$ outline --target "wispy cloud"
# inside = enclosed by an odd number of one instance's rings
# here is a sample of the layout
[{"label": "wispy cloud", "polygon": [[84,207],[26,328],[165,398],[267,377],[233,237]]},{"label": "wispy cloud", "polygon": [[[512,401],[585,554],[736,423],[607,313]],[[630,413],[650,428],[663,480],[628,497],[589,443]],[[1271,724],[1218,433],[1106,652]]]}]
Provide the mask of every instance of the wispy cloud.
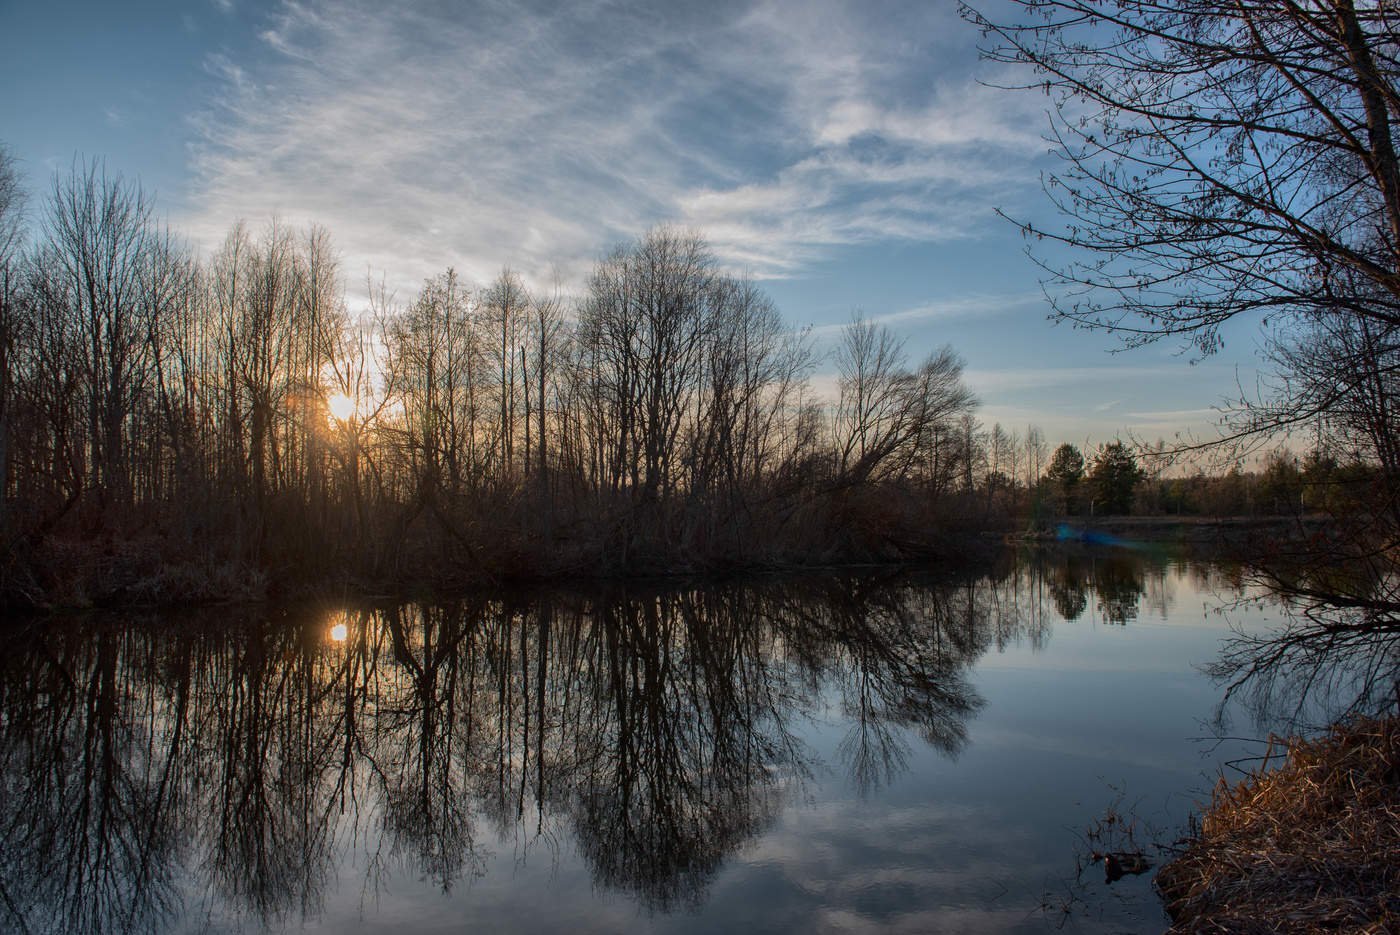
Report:
[{"label": "wispy cloud", "polygon": [[1044,296],[1037,291],[1006,295],[980,294],[964,296],[929,302],[916,307],[880,316],[876,321],[893,324],[926,320],[985,319],[1020,312],[1044,305]]},{"label": "wispy cloud", "polygon": [[966,375],[968,381],[974,388],[984,392],[1010,392],[1028,390],[1045,390],[1069,386],[1093,384],[1099,386],[1106,384],[1138,385],[1148,378],[1179,377],[1186,371],[1186,364],[1149,366],[1107,365],[1088,367],[981,369],[969,370]]},{"label": "wispy cloud", "polygon": [[1130,412],[1125,415],[1135,423],[1150,426],[1165,424],[1190,423],[1195,424],[1217,422],[1224,413],[1218,408],[1193,408],[1187,409]]},{"label": "wispy cloud", "polygon": [[791,0],[652,5],[585,2],[563,6],[484,0],[441,18],[418,6],[355,0],[308,0],[284,5],[262,34],[264,55],[257,61],[212,57],[207,68],[223,80],[224,96],[196,121],[194,214],[185,224],[198,241],[213,245],[236,217],[323,223],[333,232],[353,276],[370,264],[410,285],[450,264],[480,280],[506,262],[539,279],[556,265],[577,284],[600,249],[666,220],[701,227],[725,263],[767,278],[807,269],[841,245],[889,240],[943,240],[971,236],[988,223],[988,194],[1018,184],[1040,144],[1022,97],[1002,97],[973,80],[936,80],[955,47],[970,60],[966,28],[945,5],[914,3],[899,11]]},{"label": "wispy cloud", "polygon": [[[875,316],[866,316],[865,320],[873,324],[890,326],[895,328],[925,322],[976,319],[989,319],[1009,314],[1019,313],[1044,304],[1043,294],[1037,291],[1004,295],[990,294],[974,294],[931,301],[913,307]],[[812,335],[825,340],[834,339],[849,322],[836,322],[812,328]]]}]

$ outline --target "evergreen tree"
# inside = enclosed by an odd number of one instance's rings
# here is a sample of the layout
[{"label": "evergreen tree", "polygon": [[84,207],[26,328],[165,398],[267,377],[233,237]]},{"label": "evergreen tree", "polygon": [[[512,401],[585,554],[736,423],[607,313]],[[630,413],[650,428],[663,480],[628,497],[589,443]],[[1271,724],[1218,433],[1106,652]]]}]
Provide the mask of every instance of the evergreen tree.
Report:
[{"label": "evergreen tree", "polygon": [[1046,471],[1044,478],[1059,508],[1065,512],[1073,512],[1081,480],[1084,476],[1084,459],[1077,447],[1066,442],[1057,448]]},{"label": "evergreen tree", "polygon": [[1084,458],[1075,445],[1064,443],[1057,448],[1045,475],[1046,479],[1063,488],[1074,487],[1084,476]]},{"label": "evergreen tree", "polygon": [[1132,507],[1135,487],[1142,476],[1142,472],[1130,451],[1118,440],[1101,447],[1094,461],[1089,476],[1097,512],[1119,514],[1128,513]]}]

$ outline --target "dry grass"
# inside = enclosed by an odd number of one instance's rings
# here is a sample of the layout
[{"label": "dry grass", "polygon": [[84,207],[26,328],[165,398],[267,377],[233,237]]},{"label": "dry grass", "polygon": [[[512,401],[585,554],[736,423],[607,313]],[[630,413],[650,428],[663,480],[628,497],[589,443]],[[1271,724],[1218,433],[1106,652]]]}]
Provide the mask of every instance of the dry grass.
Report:
[{"label": "dry grass", "polygon": [[1155,881],[1173,921],[1172,933],[1400,932],[1400,718],[1361,720],[1337,727],[1318,740],[1287,740],[1283,765],[1269,770],[1267,761],[1249,778],[1233,786],[1222,779],[1186,851],[1159,871]]}]

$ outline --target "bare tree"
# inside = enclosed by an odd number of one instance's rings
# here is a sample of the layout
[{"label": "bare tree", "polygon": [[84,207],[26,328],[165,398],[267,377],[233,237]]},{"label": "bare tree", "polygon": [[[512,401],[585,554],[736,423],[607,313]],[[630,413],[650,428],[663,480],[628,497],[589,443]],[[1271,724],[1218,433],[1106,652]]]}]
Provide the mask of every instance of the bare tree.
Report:
[{"label": "bare tree", "polygon": [[23,271],[22,326],[14,361],[14,383],[17,408],[16,430],[25,454],[12,460],[11,467],[26,515],[23,528],[33,538],[39,537],[75,506],[87,484],[83,395],[85,382],[81,337],[77,321],[71,313],[69,282],[61,262],[51,246],[42,247],[28,260]]},{"label": "bare tree", "polygon": [[1028,490],[1034,487],[1042,474],[1047,451],[1044,435],[1039,426],[1032,424],[1027,426],[1024,442],[1024,455],[1023,462],[1026,472],[1026,486]]},{"label": "bare tree", "polygon": [[319,442],[320,387],[322,373],[345,317],[338,262],[327,230],[313,226],[304,236],[299,258],[300,284],[294,316],[290,381],[296,402],[293,422],[295,445],[289,454],[294,460],[290,473],[295,482],[317,490],[324,482],[320,469],[324,459]]},{"label": "bare tree", "polygon": [[240,497],[246,486],[244,458],[245,443],[243,427],[244,420],[238,371],[239,340],[242,296],[250,273],[252,245],[244,223],[239,220],[230,231],[212,261],[208,284],[212,295],[209,311],[216,336],[214,356],[218,362],[216,416],[219,425],[218,446],[219,479],[231,488],[236,497]]},{"label": "bare tree", "polygon": [[14,402],[15,356],[24,324],[21,320],[20,294],[21,280],[21,250],[24,228],[24,195],[14,157],[6,146],[0,143],[0,536],[8,530],[8,503],[10,493],[10,441]]},{"label": "bare tree", "polygon": [[[499,478],[508,479],[513,464],[517,397],[517,361],[531,300],[518,274],[506,266],[487,290],[482,301],[487,325],[492,331],[491,354],[495,360],[498,376],[497,386],[499,418],[497,429],[497,470]],[[526,375],[520,371],[519,378],[524,381]]]},{"label": "bare tree", "polygon": [[[1178,334],[1207,354],[1219,346],[1219,326],[1240,314],[1291,315],[1307,310],[1330,316],[1344,309],[1385,324],[1400,321],[1400,269],[1393,256],[1400,227],[1400,193],[1389,109],[1395,105],[1394,15],[1385,6],[1356,9],[1350,0],[1318,0],[1305,4],[1054,1],[1022,4],[1028,19],[1020,24],[996,23],[972,10],[967,14],[990,37],[985,52],[996,61],[1033,65],[1038,78],[1026,86],[1045,89],[1056,105],[1052,131],[1064,168],[1046,187],[1070,223],[1064,230],[1024,228],[1089,251],[1085,261],[1059,270],[1061,282],[1092,287],[1056,301],[1056,314],[1074,322],[1113,329],[1132,344]],[[1343,279],[1359,275],[1379,288],[1364,296]]]},{"label": "bare tree", "polygon": [[147,253],[154,243],[150,201],[139,186],[107,173],[103,163],[75,163],[67,175],[55,178],[45,222],[47,237],[57,261],[61,264],[82,338],[86,386],[90,482],[103,500],[125,501],[131,494],[127,458],[127,421],[137,399],[145,392],[151,371],[152,304],[141,302]]},{"label": "bare tree", "polygon": [[172,485],[178,475],[184,487],[197,470],[202,440],[197,435],[194,420],[198,351],[194,345],[198,296],[196,264],[168,230],[153,230],[146,253],[140,295],[142,318],[148,326],[152,379],[149,425],[142,429],[139,439],[147,455],[143,499],[158,500],[177,495]]},{"label": "bare tree", "polygon": [[615,490],[627,485],[638,502],[653,502],[667,493],[676,479],[682,424],[691,411],[715,313],[714,258],[699,236],[662,227],[647,234],[631,248],[620,248],[597,266],[581,316],[579,334],[593,377],[595,394],[603,408],[597,413],[595,437],[602,446],[608,481]]},{"label": "bare tree", "polygon": [[[881,512],[879,526],[904,525],[886,540],[901,548],[929,529],[930,505],[974,464],[976,432],[963,431],[974,401],[961,382],[962,362],[946,347],[912,368],[888,330],[853,325],[842,353],[843,394],[834,414],[812,396],[806,380],[814,361],[807,332],[793,330],[754,281],[724,272],[700,234],[660,227],[600,259],[572,323],[558,294],[532,297],[510,268],[478,294],[449,271],[429,281],[404,309],[371,282],[368,312],[352,315],[346,307],[337,260],[325,230],[294,231],[275,219],[255,234],[239,221],[210,260],[197,262],[173,233],[158,223],[141,187],[107,175],[100,163],[76,163],[45,204],[41,243],[22,257],[13,248],[12,175],[0,176],[0,464],[7,548],[27,551],[0,571],[0,595],[43,599],[27,558],[39,554],[49,533],[141,536],[142,587],[180,587],[193,566],[225,584],[243,572],[255,590],[262,568],[288,577],[342,570],[435,576],[418,557],[468,556],[443,564],[442,582],[455,584],[525,567],[614,570],[784,560],[844,548],[841,527],[866,508]],[[84,601],[128,587],[92,549],[71,588]],[[859,485],[900,492],[902,506],[846,494]],[[70,510],[86,527],[57,529]]]},{"label": "bare tree", "polygon": [[944,442],[955,433],[953,426],[969,416],[977,401],[961,380],[963,362],[949,346],[932,353],[915,371],[907,368],[902,345],[888,328],[857,316],[843,331],[836,353],[839,393],[833,424],[836,467],[844,483],[861,483],[905,476],[914,464],[927,457],[946,458]]},{"label": "bare tree", "polygon": [[[551,389],[561,352],[560,345],[564,333],[563,308],[557,278],[553,294],[535,296],[531,308],[530,324],[535,363],[534,375],[536,423],[535,442],[537,451],[535,475],[538,479],[538,487],[544,497],[549,498],[549,437],[551,430],[549,420]],[[550,503],[544,503],[546,514],[551,510]]]},{"label": "bare tree", "polygon": [[474,431],[475,381],[480,371],[478,338],[472,319],[471,294],[452,269],[427,282],[406,312],[388,318],[386,325],[389,391],[403,408],[404,427],[413,463],[415,497],[439,490],[454,497],[468,480],[469,467],[476,464]]},{"label": "bare tree", "polygon": [[907,441],[910,413],[905,396],[912,377],[903,369],[905,358],[902,344],[887,326],[873,324],[858,313],[843,330],[836,351],[839,393],[833,424],[837,470],[842,474],[862,480]]},{"label": "bare tree", "polygon": [[[1081,252],[1068,265],[1047,267],[1056,316],[1079,325],[1107,329],[1132,345],[1164,339],[1180,340],[1204,356],[1219,350],[1223,326],[1238,319],[1262,322],[1277,374],[1259,397],[1234,400],[1230,439],[1256,445],[1301,426],[1368,462],[1367,504],[1343,517],[1348,529],[1318,549],[1280,547],[1266,572],[1271,582],[1297,595],[1316,626],[1304,624],[1289,644],[1327,646],[1335,627],[1387,632],[1400,611],[1394,555],[1400,536],[1400,481],[1395,456],[1397,331],[1400,327],[1400,169],[1396,140],[1400,85],[1396,11],[1391,4],[1332,0],[1280,3],[1245,0],[1030,0],[1016,4],[1025,19],[1006,23],[969,9],[965,15],[985,32],[984,52],[995,61],[1034,69],[1022,86],[1049,94],[1053,105],[1051,137],[1062,168],[1047,180],[1046,190],[1067,221],[1061,229],[1021,223],[1028,236],[1055,240]],[[1355,568],[1324,580],[1319,568],[1344,560]]]}]

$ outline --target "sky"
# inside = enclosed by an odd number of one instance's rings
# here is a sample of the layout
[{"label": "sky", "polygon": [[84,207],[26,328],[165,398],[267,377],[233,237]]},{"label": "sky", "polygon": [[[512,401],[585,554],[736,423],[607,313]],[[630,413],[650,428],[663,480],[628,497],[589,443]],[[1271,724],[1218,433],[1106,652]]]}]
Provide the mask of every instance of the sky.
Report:
[{"label": "sky", "polygon": [[[450,267],[482,285],[508,264],[534,288],[580,293],[598,256],[662,223],[694,228],[706,238],[725,269],[757,279],[795,328],[810,326],[821,347],[855,314],[889,325],[914,362],[946,343],[961,353],[983,424],[1022,434],[1034,422],[1051,443],[1214,436],[1223,399],[1255,386],[1256,325],[1232,324],[1223,352],[1200,362],[1173,343],[1122,352],[1112,335],[1052,324],[1037,267],[1016,227],[997,214],[1055,224],[1040,180],[1056,167],[1043,136],[1049,126],[1045,96],[992,87],[1014,77],[978,57],[978,32],[959,18],[952,0],[734,0],[546,3],[533,0],[96,0],[0,0],[0,139],[17,158],[36,218],[56,174],[94,157],[155,195],[157,210],[203,257],[213,253],[235,222],[325,226],[338,252],[352,310],[372,277],[409,302],[424,280]],[[835,367],[827,359],[814,382],[831,384]]]}]

